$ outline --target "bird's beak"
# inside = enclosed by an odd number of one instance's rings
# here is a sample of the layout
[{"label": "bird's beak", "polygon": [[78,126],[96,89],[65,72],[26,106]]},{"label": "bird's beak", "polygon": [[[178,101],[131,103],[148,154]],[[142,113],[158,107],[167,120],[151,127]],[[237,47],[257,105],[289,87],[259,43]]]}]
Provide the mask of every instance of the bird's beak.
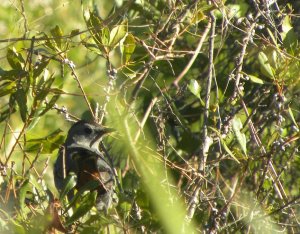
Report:
[{"label": "bird's beak", "polygon": [[103,135],[106,134],[110,133],[115,131],[115,129],[111,128],[105,128],[101,130],[101,131]]},{"label": "bird's beak", "polygon": [[98,129],[97,132],[98,133],[97,137],[93,140],[91,141],[90,146],[92,149],[95,144],[99,145],[100,142],[102,137],[107,134],[116,131],[112,128],[100,128],[102,129]]}]

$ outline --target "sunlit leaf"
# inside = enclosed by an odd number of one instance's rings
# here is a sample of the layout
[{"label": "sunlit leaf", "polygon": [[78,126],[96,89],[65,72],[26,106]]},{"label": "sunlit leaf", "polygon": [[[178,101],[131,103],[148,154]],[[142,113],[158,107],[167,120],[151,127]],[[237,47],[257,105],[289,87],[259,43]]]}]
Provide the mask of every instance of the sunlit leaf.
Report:
[{"label": "sunlit leaf", "polygon": [[258,57],[259,62],[260,64],[261,72],[266,76],[269,78],[274,79],[274,73],[272,68],[268,60],[268,58],[264,52],[259,52]]},{"label": "sunlit leaf", "polygon": [[68,174],[70,175],[67,175],[66,179],[64,181],[64,185],[62,191],[60,193],[60,200],[64,199],[69,192],[75,187],[77,182],[76,177],[76,175],[72,173]]},{"label": "sunlit leaf", "polygon": [[103,45],[103,46],[107,46],[109,45],[110,37],[110,31],[108,27],[103,27],[101,30],[101,41]]},{"label": "sunlit leaf", "polygon": [[110,39],[109,43],[110,47],[114,47],[118,44],[120,40],[124,38],[127,33],[128,29],[127,21],[123,21],[120,25],[118,25],[111,30],[110,35]]},{"label": "sunlit leaf", "polygon": [[88,212],[89,212],[91,208],[95,205],[97,195],[97,191],[92,191],[94,192],[87,193],[80,202],[80,206],[76,207],[73,214],[66,222],[67,225],[69,225],[73,223],[77,220],[82,217]]},{"label": "sunlit leaf", "polygon": [[60,94],[57,94],[52,97],[51,98],[49,102],[47,102],[45,107],[42,112],[39,113],[39,116],[42,116],[54,106],[58,100],[60,96]]},{"label": "sunlit leaf", "polygon": [[254,83],[260,84],[264,84],[264,81],[261,79],[253,75],[249,75],[248,73],[249,80]]},{"label": "sunlit leaf", "polygon": [[218,130],[210,127],[210,129],[214,131],[219,137],[221,144],[224,150],[229,154],[232,159],[233,159],[238,163],[240,163],[238,159],[236,158],[234,154],[227,145],[225,141],[223,139],[221,135]]},{"label": "sunlit leaf", "polygon": [[122,48],[123,60],[125,63],[126,65],[130,59],[136,47],[136,42],[134,36],[132,34],[128,34],[125,39],[122,45]]},{"label": "sunlit leaf", "polygon": [[93,12],[90,11],[89,13],[90,17],[87,22],[87,26],[88,26],[91,33],[95,41],[98,46],[102,46],[101,41],[101,30],[103,26],[102,19]]},{"label": "sunlit leaf", "polygon": [[232,125],[234,133],[245,155],[247,155],[247,149],[246,145],[247,143],[245,134],[241,132],[243,125],[240,119],[236,117],[234,117],[234,119],[232,121]]},{"label": "sunlit leaf", "polygon": [[20,70],[20,71],[24,68],[25,62],[23,58],[20,53],[18,53],[14,47],[11,49],[9,48],[7,52],[7,59],[10,65],[13,69]]},{"label": "sunlit leaf", "polygon": [[62,133],[62,130],[58,129],[47,136],[42,138],[28,140],[26,145],[25,150],[27,152],[36,152],[42,148],[42,153],[51,153],[55,150],[59,148],[59,146],[63,143],[64,139],[64,137]]},{"label": "sunlit leaf", "polygon": [[297,128],[298,130],[299,128],[299,127],[295,119],[292,109],[289,107],[288,110],[288,112],[293,122],[293,123]]},{"label": "sunlit leaf", "polygon": [[0,84],[0,97],[5,96],[5,95],[14,93],[16,90],[16,82],[8,81],[6,81]]},{"label": "sunlit leaf", "polygon": [[22,211],[24,214],[25,201],[27,192],[29,191],[29,192],[31,191],[31,187],[29,183],[29,182],[28,178],[22,185],[19,192],[19,204]]},{"label": "sunlit leaf", "polygon": [[60,49],[62,49],[62,39],[63,33],[61,29],[57,24],[53,29],[50,30],[51,33],[53,37],[55,42],[56,42],[57,47]]},{"label": "sunlit leaf", "polygon": [[51,60],[43,60],[37,64],[34,68],[34,70],[33,77],[36,78],[43,72],[48,65],[50,61]]},{"label": "sunlit leaf", "polygon": [[240,2],[237,4],[228,4],[227,7],[229,11],[228,15],[231,19],[232,17],[239,18],[244,17],[247,12],[247,11],[249,7],[250,6],[246,3]]},{"label": "sunlit leaf", "polygon": [[192,79],[191,79],[189,83],[188,87],[191,93],[193,94],[200,99],[200,96],[201,88],[199,84],[196,80]]}]

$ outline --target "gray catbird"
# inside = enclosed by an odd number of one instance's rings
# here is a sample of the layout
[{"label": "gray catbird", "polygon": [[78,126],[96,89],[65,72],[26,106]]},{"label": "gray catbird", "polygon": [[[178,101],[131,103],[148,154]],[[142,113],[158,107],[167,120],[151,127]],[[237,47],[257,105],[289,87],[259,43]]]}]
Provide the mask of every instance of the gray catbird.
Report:
[{"label": "gray catbird", "polygon": [[[81,189],[90,182],[94,183],[93,189],[97,190],[98,193],[96,203],[97,210],[107,210],[110,206],[113,198],[115,181],[113,170],[110,160],[99,150],[99,145],[104,135],[114,130],[103,127],[94,122],[90,122],[82,120],[74,124],[69,131],[65,142],[63,146],[60,150],[54,166],[54,175],[55,185],[60,192],[64,185],[64,180],[68,174],[72,172],[77,175],[76,189],[79,190]],[[73,190],[68,195],[69,198],[73,197]]]}]

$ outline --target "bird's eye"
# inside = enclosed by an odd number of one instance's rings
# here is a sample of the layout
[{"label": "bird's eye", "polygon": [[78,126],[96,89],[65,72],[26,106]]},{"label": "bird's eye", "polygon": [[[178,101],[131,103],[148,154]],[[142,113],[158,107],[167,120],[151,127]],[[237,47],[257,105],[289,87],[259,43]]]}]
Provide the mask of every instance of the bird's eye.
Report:
[{"label": "bird's eye", "polygon": [[89,135],[90,134],[92,133],[92,129],[89,127],[85,127],[84,130],[85,133]]}]

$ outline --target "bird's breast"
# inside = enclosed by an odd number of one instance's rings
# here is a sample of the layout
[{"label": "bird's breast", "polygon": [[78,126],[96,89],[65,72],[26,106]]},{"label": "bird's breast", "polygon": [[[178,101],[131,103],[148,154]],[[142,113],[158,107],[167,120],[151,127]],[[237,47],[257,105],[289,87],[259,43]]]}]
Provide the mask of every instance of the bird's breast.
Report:
[{"label": "bird's breast", "polygon": [[112,175],[111,171],[107,168],[102,168],[98,166],[99,162],[97,162],[101,159],[97,159],[92,157],[83,160],[79,160],[78,162],[77,183],[76,187],[78,190],[88,183],[92,181],[96,181],[98,184],[97,188],[98,194],[103,194],[107,192],[111,187]]}]

